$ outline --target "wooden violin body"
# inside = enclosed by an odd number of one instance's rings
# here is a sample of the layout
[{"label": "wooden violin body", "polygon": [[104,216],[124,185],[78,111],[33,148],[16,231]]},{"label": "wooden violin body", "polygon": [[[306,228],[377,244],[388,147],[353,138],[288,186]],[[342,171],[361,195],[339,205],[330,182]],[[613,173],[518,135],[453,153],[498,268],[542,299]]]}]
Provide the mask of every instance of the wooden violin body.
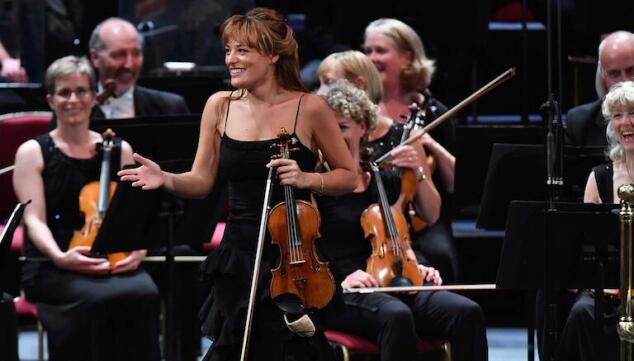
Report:
[{"label": "wooden violin body", "polygon": [[[288,185],[283,185],[284,201],[272,208],[268,217],[268,226],[272,239],[272,243],[278,245],[280,252],[280,264],[272,271],[272,278],[270,288],[272,298],[279,307],[287,312],[300,313],[305,308],[323,308],[329,303],[335,292],[334,279],[326,262],[320,261],[316,254],[315,241],[319,236],[320,217],[318,211],[311,203],[300,200],[296,200],[293,187]],[[290,137],[283,127],[278,134],[280,152],[279,157],[288,159],[290,150],[289,145]]]},{"label": "wooden violin body", "polygon": [[[418,232],[428,227],[428,223],[423,220],[418,214],[413,202],[413,197],[416,192],[416,188],[418,183],[418,178],[412,170],[401,169],[401,190],[399,198],[396,203],[400,205],[413,232]],[[425,122],[426,110],[428,97],[426,96],[422,105],[414,104],[410,106],[411,116],[404,128],[401,140],[401,143],[408,139],[412,130],[422,128]],[[436,163],[434,157],[428,154],[426,160],[428,167],[432,173],[436,167]]]},{"label": "wooden violin body", "polygon": [[328,264],[319,260],[316,252],[315,241],[319,236],[320,217],[318,212],[312,204],[306,201],[298,200],[296,204],[299,227],[299,236],[302,242],[294,242],[289,233],[289,229],[286,204],[281,203],[272,208],[269,217],[269,230],[272,237],[272,243],[278,245],[281,257],[281,261],[278,267],[272,270],[271,293],[272,298],[278,298],[285,294],[294,295],[304,307],[310,307],[319,309],[325,307],[330,301],[334,294],[334,279],[328,268]]},{"label": "wooden violin body", "polygon": [[422,286],[423,282],[422,278],[418,270],[417,262],[408,258],[403,251],[409,248],[410,241],[408,227],[407,223],[399,207],[395,206],[389,207],[394,219],[397,231],[400,236],[397,240],[392,240],[385,230],[382,211],[379,204],[373,204],[362,213],[361,222],[365,237],[370,240],[372,247],[372,254],[368,257],[366,271],[376,279],[381,287],[385,287],[392,286],[395,278],[404,277],[410,280],[412,285],[417,286]]},{"label": "wooden violin body", "polygon": [[[98,201],[100,182],[94,181],[85,185],[80,191],[79,200],[80,210],[85,216],[85,223],[81,229],[75,231],[70,243],[69,248],[74,248],[80,246],[85,246],[92,247],[103,220],[98,211]],[[108,254],[108,259],[110,263],[110,268],[113,269],[117,263],[128,256],[128,253],[122,252]],[[109,191],[109,198],[110,200],[116,189],[116,182],[110,182]]]},{"label": "wooden violin body", "polygon": [[406,251],[411,248],[408,226],[399,204],[390,205],[377,164],[370,164],[379,194],[379,202],[371,205],[362,212],[360,221],[366,239],[370,240],[372,247],[372,253],[367,260],[366,271],[376,279],[381,287],[396,286],[422,286],[423,280],[418,268],[417,261],[409,258]]},{"label": "wooden violin body", "polygon": [[[80,211],[84,214],[85,220],[83,227],[79,230],[74,232],[73,236],[69,245],[69,249],[81,246],[85,246],[92,247],[100,228],[108,206],[116,188],[116,183],[110,181],[110,159],[114,145],[113,140],[114,134],[110,128],[103,135],[104,140],[102,147],[103,158],[102,157],[99,181],[94,181],[87,184],[80,190],[79,199]],[[108,258],[110,265],[110,269],[114,269],[117,263],[128,256],[127,252],[108,253]]]}]

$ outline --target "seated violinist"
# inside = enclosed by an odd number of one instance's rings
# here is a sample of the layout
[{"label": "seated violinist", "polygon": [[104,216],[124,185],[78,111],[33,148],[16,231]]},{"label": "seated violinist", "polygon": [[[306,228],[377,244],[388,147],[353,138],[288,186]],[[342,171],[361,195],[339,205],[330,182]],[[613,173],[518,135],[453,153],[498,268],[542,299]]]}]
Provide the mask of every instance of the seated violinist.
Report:
[{"label": "seated violinist", "polygon": [[[52,63],[46,73],[47,100],[58,120],[56,128],[22,144],[16,154],[13,185],[20,202],[33,201],[25,209],[24,220],[30,241],[25,246],[26,261],[22,269],[22,286],[28,299],[36,304],[40,319],[47,332],[50,361],[131,360],[160,360],[158,337],[159,296],[157,288],[149,276],[139,266],[145,254],[143,250],[130,252],[127,257],[112,265],[106,258],[89,257],[90,246],[69,247],[75,231],[90,219],[90,214],[82,214],[78,197],[82,188],[90,182],[99,180],[101,159],[96,146],[102,142],[102,135],[89,130],[90,115],[96,99],[94,73],[87,59],[68,55]],[[112,180],[122,164],[133,164],[132,150],[129,144],[115,137],[111,160]]]},{"label": "seated violinist", "polygon": [[[604,299],[602,307],[603,324],[600,332],[595,321],[595,294],[590,290],[565,291],[561,298],[558,310],[560,318],[557,333],[559,337],[554,348],[556,360],[567,361],[578,360],[582,361],[619,360],[619,336],[617,332],[617,323],[623,312],[621,299],[614,296],[618,290],[604,290],[608,296]],[[584,194],[584,203],[608,204],[619,203],[618,189],[621,185],[634,183],[631,172],[634,162],[634,140],[631,136],[634,122],[634,81],[624,81],[613,85],[602,102],[602,115],[607,121],[606,133],[608,145],[606,151],[611,160],[593,168],[588,178]],[[539,317],[545,318],[544,310]]]},{"label": "seated violinist", "polygon": [[[329,328],[344,331],[375,342],[379,345],[382,361],[393,360],[406,361],[416,359],[416,342],[418,338],[444,338],[450,340],[452,348],[452,360],[487,360],[487,344],[483,314],[478,304],[462,296],[444,291],[394,295],[383,293],[348,293],[343,296],[344,306],[330,321]],[[369,228],[386,229],[383,224],[363,226],[359,219],[367,219],[364,210],[379,202],[379,193],[385,193],[391,205],[399,195],[401,181],[398,170],[378,170],[385,192],[380,192],[375,178],[360,165],[367,134],[375,124],[377,107],[370,101],[365,92],[355,87],[345,80],[338,80],[318,91],[334,110],[349,151],[359,165],[357,169],[359,182],[354,192],[339,196],[322,195],[317,197],[322,223],[320,248],[337,280],[344,289],[379,287],[379,276],[366,272],[366,259],[370,262],[373,245],[365,236],[373,231]],[[432,181],[427,176],[418,178],[417,191],[428,204],[424,207],[417,200],[417,206],[427,221],[433,222],[439,215],[440,199]],[[414,271],[409,276],[403,272],[404,277],[421,278],[425,284],[441,285],[442,278],[436,269],[419,265],[407,239],[402,250],[401,265],[414,262]],[[416,171],[420,167],[427,168],[418,151],[410,146],[403,146],[393,152],[392,162],[395,166]],[[396,236],[408,238],[407,232]]]}]

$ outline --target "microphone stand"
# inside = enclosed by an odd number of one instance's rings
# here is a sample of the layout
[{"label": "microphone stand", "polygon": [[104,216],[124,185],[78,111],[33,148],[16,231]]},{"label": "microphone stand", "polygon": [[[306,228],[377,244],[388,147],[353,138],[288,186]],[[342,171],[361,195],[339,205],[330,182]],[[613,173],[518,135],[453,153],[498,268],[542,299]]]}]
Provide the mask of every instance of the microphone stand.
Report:
[{"label": "microphone stand", "polygon": [[[554,351],[558,341],[558,299],[557,294],[559,285],[555,283],[555,278],[550,275],[551,264],[555,261],[550,244],[555,241],[552,235],[553,223],[552,216],[557,212],[555,202],[560,200],[563,184],[563,127],[560,114],[559,104],[553,91],[553,54],[552,49],[553,27],[552,0],[547,0],[547,65],[548,99],[540,108],[546,123],[545,150],[546,157],[545,162],[546,168],[545,191],[546,204],[545,231],[546,238],[544,242],[545,268],[543,284],[544,289],[545,317],[543,351],[544,361],[554,361]],[[556,45],[558,50],[557,63],[559,96],[561,96],[561,5],[559,0],[555,0],[557,7],[557,40]]]}]

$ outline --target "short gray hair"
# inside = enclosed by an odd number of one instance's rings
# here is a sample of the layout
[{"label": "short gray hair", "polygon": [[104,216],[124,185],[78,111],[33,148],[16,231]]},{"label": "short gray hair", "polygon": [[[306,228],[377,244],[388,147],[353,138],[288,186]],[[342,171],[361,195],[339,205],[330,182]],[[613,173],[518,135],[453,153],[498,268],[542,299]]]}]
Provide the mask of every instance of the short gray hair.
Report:
[{"label": "short gray hair", "polygon": [[611,33],[603,39],[600,43],[598,48],[597,67],[595,75],[595,89],[597,94],[599,98],[605,97],[609,90],[606,86],[603,76],[603,68],[601,62],[601,54],[605,45],[607,41],[613,38],[618,37],[624,39],[634,40],[634,34],[628,31],[620,30]]},{"label": "short gray hair", "polygon": [[56,60],[48,67],[45,76],[45,85],[47,93],[53,95],[56,89],[56,84],[59,79],[64,76],[75,73],[78,73],[87,77],[90,83],[90,89],[94,90],[96,86],[95,75],[94,71],[90,63],[86,57],[80,57],[69,55]]},{"label": "short gray hair", "polygon": [[626,81],[615,84],[605,97],[602,106],[602,112],[604,117],[608,122],[606,133],[608,144],[607,154],[612,161],[623,161],[625,158],[624,150],[615,133],[612,122],[614,113],[624,109],[629,110],[634,109],[634,82],[630,81]]},{"label": "short gray hair", "polygon": [[[115,17],[111,17],[106,19],[101,22],[96,26],[91,34],[89,41],[89,49],[97,51],[103,50],[105,47],[103,40],[100,33],[103,26],[105,24],[108,22],[117,22],[129,24],[132,28],[136,29],[132,23],[124,19]],[[139,43],[141,40],[139,37]]]},{"label": "short gray hair", "polygon": [[335,111],[359,124],[364,124],[369,131],[376,127],[378,110],[378,106],[371,101],[367,93],[363,90],[358,88],[349,81],[345,79],[340,79],[331,83],[325,87],[319,90],[317,94],[323,97],[331,108]]}]

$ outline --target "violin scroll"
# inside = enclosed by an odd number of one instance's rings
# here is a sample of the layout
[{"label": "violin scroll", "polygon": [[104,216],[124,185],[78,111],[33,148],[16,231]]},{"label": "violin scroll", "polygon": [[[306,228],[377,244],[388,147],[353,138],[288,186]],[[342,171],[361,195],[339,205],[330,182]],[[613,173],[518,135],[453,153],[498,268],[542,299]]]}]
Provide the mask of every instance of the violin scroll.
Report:
[{"label": "violin scroll", "polygon": [[117,85],[115,80],[111,79],[106,79],[103,83],[103,91],[99,94],[97,96],[97,101],[99,105],[101,105],[105,103],[110,97],[116,97],[116,87]]}]

